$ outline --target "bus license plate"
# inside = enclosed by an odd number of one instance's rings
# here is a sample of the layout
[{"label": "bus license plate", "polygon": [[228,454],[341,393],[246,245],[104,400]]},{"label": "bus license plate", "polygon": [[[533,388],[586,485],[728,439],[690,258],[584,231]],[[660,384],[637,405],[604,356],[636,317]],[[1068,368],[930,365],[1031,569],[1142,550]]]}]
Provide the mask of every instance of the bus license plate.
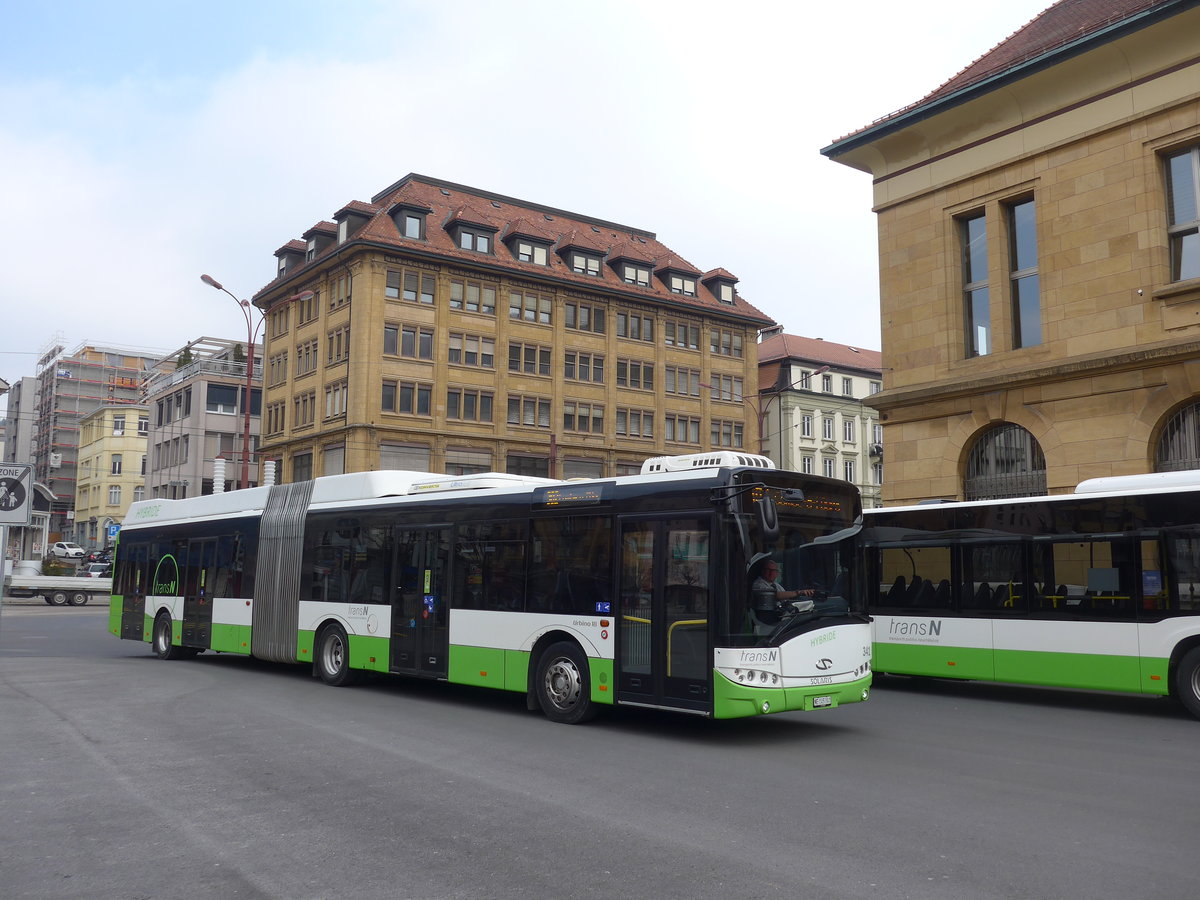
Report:
[{"label": "bus license plate", "polygon": [[813,698],[813,708],[831,707],[833,703],[833,698],[830,696],[819,696]]}]

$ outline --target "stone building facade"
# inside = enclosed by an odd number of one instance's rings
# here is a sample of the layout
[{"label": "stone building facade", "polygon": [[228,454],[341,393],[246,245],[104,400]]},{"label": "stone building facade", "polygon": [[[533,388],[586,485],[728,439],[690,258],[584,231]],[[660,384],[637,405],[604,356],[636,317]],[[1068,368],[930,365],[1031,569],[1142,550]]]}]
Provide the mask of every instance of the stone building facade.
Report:
[{"label": "stone building facade", "polygon": [[736,278],[724,269],[701,270],[670,250],[650,232],[424,176],[410,174],[365,202],[351,202],[277,251],[277,278],[252,300],[266,314],[262,451],[284,483],[321,475],[391,468],[459,474],[488,471],[559,477],[614,475],[637,471],[644,459],[657,454],[758,446],[757,422],[743,398],[757,386],[757,331],[772,321],[738,295]]},{"label": "stone building facade", "polygon": [[1065,492],[1090,477],[1199,466],[1197,400],[1200,396],[1200,239],[1197,228],[1200,182],[1200,6],[1189,0],[1062,0],[926,98],[822,150],[830,159],[872,174],[879,235],[884,390],[872,400],[885,424],[888,502]]}]

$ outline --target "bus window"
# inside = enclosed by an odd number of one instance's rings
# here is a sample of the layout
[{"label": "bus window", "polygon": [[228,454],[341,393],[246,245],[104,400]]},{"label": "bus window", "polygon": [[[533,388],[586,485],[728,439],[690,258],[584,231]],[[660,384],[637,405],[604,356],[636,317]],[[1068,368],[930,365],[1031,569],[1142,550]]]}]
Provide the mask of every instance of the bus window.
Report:
[{"label": "bus window", "polygon": [[963,607],[1005,613],[1024,612],[1028,607],[1028,593],[1025,586],[1023,546],[1019,543],[993,543],[964,545],[964,573],[961,597]]},{"label": "bus window", "polygon": [[1193,612],[1200,611],[1200,533],[1172,533],[1167,540],[1168,553],[1170,558],[1170,570],[1173,574],[1173,583],[1169,585],[1170,594],[1177,599],[1177,610],[1184,612]]},{"label": "bus window", "polygon": [[1058,610],[1069,614],[1115,618],[1133,618],[1135,590],[1137,586],[1138,555],[1132,540],[1061,542],[1054,544],[1054,570],[1059,583],[1055,594],[1065,593],[1065,599],[1059,602]]},{"label": "bus window", "polygon": [[526,572],[525,564],[526,532],[523,522],[508,521],[466,525],[456,529],[453,604],[458,608],[520,611],[525,608]]},{"label": "bus window", "polygon": [[1169,600],[1163,576],[1164,567],[1160,543],[1156,540],[1143,540],[1140,542],[1141,554],[1140,566],[1141,572],[1141,609],[1151,611],[1161,611],[1169,608]]},{"label": "bus window", "polygon": [[610,517],[592,516],[544,517],[533,522],[530,545],[531,574],[526,608],[531,611],[595,615],[611,609],[612,596],[611,573],[612,545],[612,521]]},{"label": "bus window", "polygon": [[891,609],[911,609],[915,610],[948,609],[952,606],[952,588],[953,580],[951,548],[944,546],[921,546],[900,548],[886,548],[881,551],[880,588],[879,605]]}]

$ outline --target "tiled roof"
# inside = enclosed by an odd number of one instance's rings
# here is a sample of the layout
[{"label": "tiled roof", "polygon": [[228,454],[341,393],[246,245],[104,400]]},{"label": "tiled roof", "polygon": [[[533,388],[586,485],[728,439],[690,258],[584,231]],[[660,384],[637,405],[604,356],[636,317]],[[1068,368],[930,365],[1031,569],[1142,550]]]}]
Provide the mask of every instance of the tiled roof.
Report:
[{"label": "tiled roof", "polygon": [[827,364],[836,369],[850,368],[875,372],[882,372],[881,352],[815,338],[811,338],[785,333],[766,338],[759,345],[759,362],[764,363],[776,360],[794,360],[821,365]]},{"label": "tiled roof", "polygon": [[337,235],[337,227],[335,223],[328,221],[321,221],[304,233],[303,237],[307,239],[310,235],[319,234]]},{"label": "tiled roof", "polygon": [[[738,295],[733,305],[721,302],[706,285],[698,288],[695,298],[671,293],[657,277],[646,287],[625,283],[611,265],[602,265],[600,277],[574,272],[558,252],[549,254],[549,265],[518,261],[502,243],[487,255],[458,247],[448,226],[455,222],[485,226],[503,234],[518,233],[544,237],[556,250],[566,246],[589,248],[606,255],[606,263],[621,257],[655,267],[669,260],[673,269],[700,274],[700,270],[646,231],[411,173],[373,198],[371,204],[355,203],[342,207],[370,214],[370,220],[350,238],[461,262],[465,266],[482,266],[503,270],[512,275],[534,279],[548,276],[561,283],[572,283],[584,290],[602,288],[636,298],[728,316],[739,316],[761,325],[771,324],[771,319]],[[398,203],[428,208],[425,239],[402,238],[388,212]],[[315,265],[337,249],[331,246],[310,263],[281,275],[282,280],[303,279],[307,265]],[[263,293],[278,285],[278,278],[258,292]]]},{"label": "tiled roof", "polygon": [[1081,39],[1094,35],[1111,26],[1157,7],[1192,6],[1196,0],[1059,0],[1017,31],[920,100],[885,116],[841,139],[837,143],[886,124],[965,89],[1065,47]]},{"label": "tiled roof", "polygon": [[307,249],[307,245],[304,241],[297,239],[292,239],[275,251],[276,256],[289,251],[294,252],[305,253]]}]

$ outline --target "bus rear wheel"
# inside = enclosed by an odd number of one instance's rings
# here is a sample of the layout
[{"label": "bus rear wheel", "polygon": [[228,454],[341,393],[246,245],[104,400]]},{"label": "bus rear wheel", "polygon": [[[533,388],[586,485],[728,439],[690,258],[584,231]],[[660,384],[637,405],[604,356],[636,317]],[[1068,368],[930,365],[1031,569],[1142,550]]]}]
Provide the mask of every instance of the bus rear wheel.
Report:
[{"label": "bus rear wheel", "polygon": [[155,620],[152,638],[152,648],[157,657],[164,660],[172,660],[181,659],[186,655],[182,647],[178,647],[173,644],[173,629],[171,617],[165,612],[159,614]]},{"label": "bus rear wheel", "polygon": [[1179,700],[1193,716],[1200,718],[1200,647],[1195,647],[1188,651],[1181,660],[1176,675],[1176,692]]},{"label": "bus rear wheel", "polygon": [[565,724],[577,724],[592,718],[598,711],[590,699],[590,688],[586,658],[578,646],[571,642],[563,641],[551,645],[540,657],[535,678],[535,688],[538,702],[546,716],[552,721]]},{"label": "bus rear wheel", "polygon": [[335,624],[331,624],[322,630],[318,638],[315,659],[318,674],[322,681],[331,686],[348,686],[355,681],[355,673],[349,666],[350,658],[348,638],[343,628]]}]

